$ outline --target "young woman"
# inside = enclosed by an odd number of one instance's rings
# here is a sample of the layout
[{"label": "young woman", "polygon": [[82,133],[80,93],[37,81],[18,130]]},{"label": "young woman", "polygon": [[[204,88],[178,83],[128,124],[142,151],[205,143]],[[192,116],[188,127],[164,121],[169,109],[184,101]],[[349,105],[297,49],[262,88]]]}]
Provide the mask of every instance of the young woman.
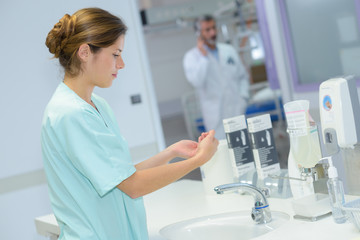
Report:
[{"label": "young woman", "polygon": [[[96,8],[80,9],[71,16],[67,14],[54,26],[47,36],[46,45],[64,69],[64,79],[59,85],[47,106],[43,118],[41,139],[44,162],[53,210],[61,230],[60,239],[112,240],[119,239],[125,240],[148,239],[145,212],[142,197],[177,180],[209,160],[216,151],[218,143],[213,131],[203,133],[198,142],[184,140],[176,143],[154,156],[134,166],[131,160],[127,143],[121,135],[113,113],[108,104],[101,98],[93,93],[94,87],[110,87],[119,70],[125,67],[121,54],[124,48],[124,36],[127,29],[122,20],[106,11]],[[187,158],[183,161],[169,164],[167,163],[175,157]]]}]

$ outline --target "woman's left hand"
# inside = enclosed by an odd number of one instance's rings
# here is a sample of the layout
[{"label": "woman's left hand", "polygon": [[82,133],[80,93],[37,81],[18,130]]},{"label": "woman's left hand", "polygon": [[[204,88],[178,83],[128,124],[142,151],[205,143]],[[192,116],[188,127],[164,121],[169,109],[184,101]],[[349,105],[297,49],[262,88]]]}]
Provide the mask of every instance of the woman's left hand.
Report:
[{"label": "woman's left hand", "polygon": [[175,143],[170,146],[169,145],[169,150],[171,150],[176,156],[177,157],[184,158],[186,159],[191,157],[194,156],[197,150],[198,144],[197,142],[189,140],[182,140],[180,141]]}]

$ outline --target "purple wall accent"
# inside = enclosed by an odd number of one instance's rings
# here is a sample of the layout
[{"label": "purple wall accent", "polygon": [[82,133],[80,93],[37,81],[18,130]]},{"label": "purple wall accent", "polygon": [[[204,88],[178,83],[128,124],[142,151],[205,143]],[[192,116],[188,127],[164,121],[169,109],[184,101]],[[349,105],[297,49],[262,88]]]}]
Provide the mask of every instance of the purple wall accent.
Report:
[{"label": "purple wall accent", "polygon": [[[359,0],[355,0],[355,10],[358,24],[359,30],[360,28],[360,2]],[[359,87],[360,85],[360,76],[355,76],[356,78],[357,87]]]},{"label": "purple wall accent", "polygon": [[360,25],[360,1],[359,0],[355,0],[355,10],[357,17],[359,27]]},{"label": "purple wall accent", "polygon": [[269,31],[265,8],[265,0],[256,0],[255,3],[256,3],[256,7],[258,22],[260,30],[261,37],[263,42],[265,53],[265,65],[267,73],[268,82],[271,89],[278,89],[280,88],[278,78],[275,61],[274,60],[274,55]]}]

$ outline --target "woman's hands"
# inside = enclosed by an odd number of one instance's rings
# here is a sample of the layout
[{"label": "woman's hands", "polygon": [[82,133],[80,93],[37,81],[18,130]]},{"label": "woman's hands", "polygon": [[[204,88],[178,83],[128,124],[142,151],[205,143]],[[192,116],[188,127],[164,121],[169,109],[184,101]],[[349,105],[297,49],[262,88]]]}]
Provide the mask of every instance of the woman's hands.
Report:
[{"label": "woman's hands", "polygon": [[[182,140],[170,146],[164,151],[136,165],[137,171],[129,177],[121,182],[117,187],[132,198],[137,198],[161,188],[179,179],[198,167],[199,167],[211,159],[217,149],[218,141],[214,136],[215,132],[212,129],[210,132],[202,134],[199,138],[199,143],[188,140]],[[175,162],[170,164],[166,164],[174,157],[188,158],[187,160]]]},{"label": "woman's hands", "polygon": [[205,133],[202,133],[198,140],[199,141],[198,148],[196,156],[199,156],[200,162],[201,160],[201,165],[205,163],[209,160],[211,159],[211,158],[215,153],[217,149],[217,147],[219,143],[217,139],[215,137],[215,131],[213,130],[210,131]]},{"label": "woman's hands", "polygon": [[173,152],[176,157],[184,158],[186,159],[194,156],[196,152],[198,147],[198,143],[194,141],[188,140],[182,140],[180,141],[175,143],[170,146],[169,145],[169,150]]},{"label": "woman's hands", "polygon": [[[199,151],[205,151],[210,158],[215,153],[217,149],[218,141],[214,136],[215,133],[213,129],[209,132],[205,132],[201,134],[198,139],[198,143],[194,141],[188,140],[182,140],[173,144],[173,145],[169,146],[168,150],[172,152],[174,156],[187,159],[192,157],[196,155]],[[202,154],[206,157],[203,152]]]},{"label": "woman's hands", "polygon": [[210,133],[208,132],[204,132],[201,134],[202,135],[198,137],[198,141],[199,143]]},{"label": "woman's hands", "polygon": [[[213,136],[214,132],[213,130],[211,135],[209,131],[209,133],[203,133],[199,138],[199,142],[188,140],[182,140],[173,144],[167,148],[163,151],[152,157],[135,165],[137,170],[141,170],[155,167],[160,166],[166,164],[173,159],[177,157],[187,159],[191,158],[197,155],[199,150],[199,145],[205,145],[200,148],[206,148],[210,147],[208,142],[211,142],[210,139],[204,140],[211,137],[212,141],[216,140],[216,145],[217,147],[217,140]],[[212,150],[208,153],[211,154]],[[205,141],[204,143],[200,142]],[[216,147],[215,149],[216,152]]]}]

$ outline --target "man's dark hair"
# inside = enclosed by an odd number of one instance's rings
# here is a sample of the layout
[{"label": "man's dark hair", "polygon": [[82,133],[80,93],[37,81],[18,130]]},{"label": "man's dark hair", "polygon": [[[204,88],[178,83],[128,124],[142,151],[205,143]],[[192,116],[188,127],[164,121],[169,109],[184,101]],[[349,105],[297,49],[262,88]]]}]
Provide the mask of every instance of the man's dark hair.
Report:
[{"label": "man's dark hair", "polygon": [[215,19],[212,15],[208,14],[206,14],[204,15],[199,17],[195,19],[194,24],[194,28],[195,32],[197,32],[201,30],[201,22],[208,21],[213,21],[211,20],[215,21]]}]

